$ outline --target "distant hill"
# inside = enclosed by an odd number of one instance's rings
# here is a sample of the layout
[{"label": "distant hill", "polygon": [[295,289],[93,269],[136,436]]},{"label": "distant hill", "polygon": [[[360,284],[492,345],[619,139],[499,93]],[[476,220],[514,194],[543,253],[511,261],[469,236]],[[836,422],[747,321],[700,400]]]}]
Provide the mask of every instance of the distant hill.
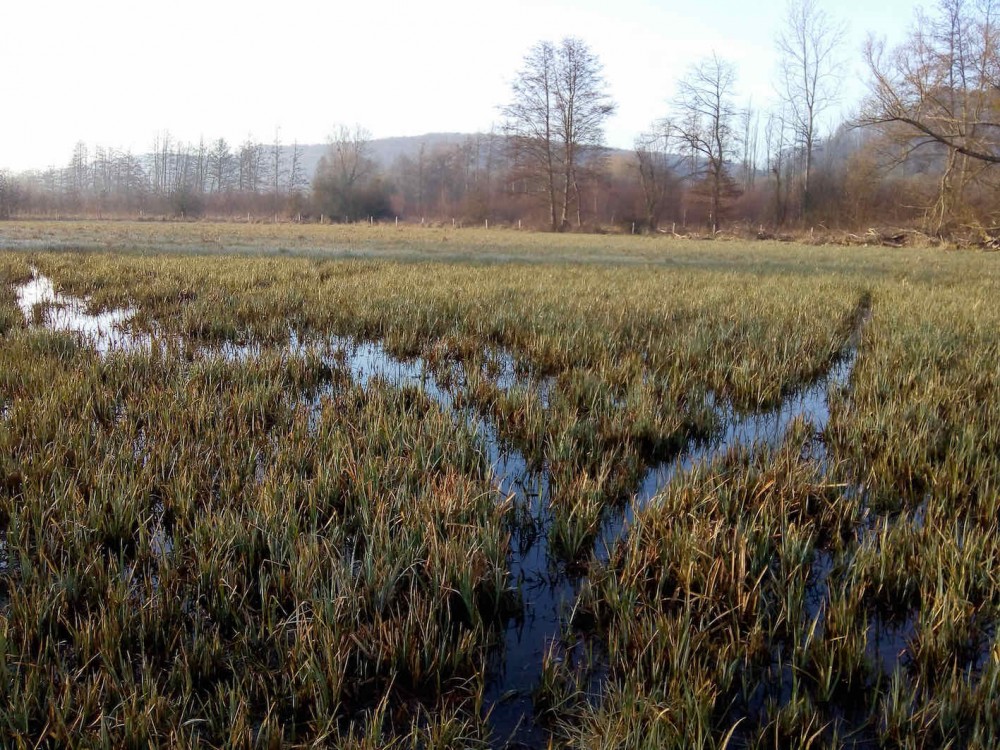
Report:
[{"label": "distant hill", "polygon": [[[397,137],[374,139],[370,142],[370,152],[373,159],[383,168],[390,167],[401,155],[416,159],[422,146],[429,151],[444,147],[459,145],[476,135],[467,133],[430,133],[419,136]],[[327,152],[328,144],[309,144],[300,146],[303,154],[303,168],[306,175],[311,179],[321,158]],[[290,147],[285,148],[290,156]]]},{"label": "distant hill", "polygon": [[430,133],[425,135],[406,137],[394,137],[374,140],[371,142],[373,158],[383,166],[388,166],[401,156],[417,157],[422,146],[428,151],[439,148],[460,145],[474,137],[478,134],[450,133]]},{"label": "distant hill", "polygon": [[[402,155],[413,159],[417,158],[422,147],[429,153],[437,149],[457,146],[482,134],[470,133],[429,133],[425,135],[374,139],[370,142],[370,152],[373,159],[384,169],[390,167]],[[311,181],[321,157],[327,152],[328,144],[311,144],[299,146],[303,151],[303,170]],[[610,156],[630,156],[632,152],[620,149],[609,149]],[[286,148],[290,157],[290,146]]]}]

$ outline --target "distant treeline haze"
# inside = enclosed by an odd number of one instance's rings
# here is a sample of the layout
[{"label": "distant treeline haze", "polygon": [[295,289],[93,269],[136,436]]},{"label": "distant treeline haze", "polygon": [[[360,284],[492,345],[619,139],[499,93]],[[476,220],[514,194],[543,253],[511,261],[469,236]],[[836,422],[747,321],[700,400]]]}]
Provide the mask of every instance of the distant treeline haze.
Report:
[{"label": "distant treeline haze", "polygon": [[165,131],[154,135],[144,153],[78,143],[65,166],[16,174],[0,171],[0,216],[199,217],[346,222],[390,220],[536,226],[556,230],[616,227],[628,231],[716,231],[727,227],[859,230],[874,225],[912,225],[934,234],[971,230],[991,235],[1000,221],[994,165],[1000,162],[1000,19],[994,5],[942,0],[934,10],[919,14],[906,41],[892,50],[872,37],[864,50],[870,89],[850,120],[832,129],[823,125],[840,106],[840,71],[845,70],[844,27],[815,0],[790,0],[775,42],[780,58],[775,101],[764,107],[738,99],[738,69],[715,53],[694,62],[675,84],[663,116],[637,137],[632,151],[605,148],[603,127],[616,108],[596,54],[579,38],[537,43],[525,56],[506,103],[499,103],[501,121],[487,133],[376,140],[361,126],[336,126],[325,146],[284,143],[278,133],[267,143],[250,137],[237,145],[220,138],[183,143]]}]

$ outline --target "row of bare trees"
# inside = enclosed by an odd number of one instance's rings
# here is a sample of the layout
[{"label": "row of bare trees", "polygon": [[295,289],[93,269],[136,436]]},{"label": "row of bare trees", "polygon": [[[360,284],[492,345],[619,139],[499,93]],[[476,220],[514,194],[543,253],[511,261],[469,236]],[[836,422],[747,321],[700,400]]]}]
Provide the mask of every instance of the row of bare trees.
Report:
[{"label": "row of bare trees", "polygon": [[[268,192],[273,196],[300,191],[309,184],[302,161],[302,149],[297,142],[287,149],[280,139],[280,131],[276,131],[273,141],[269,145],[249,138],[234,148],[223,137],[207,142],[203,138],[196,144],[185,143],[172,139],[169,132],[155,135],[150,152],[143,159],[150,192],[157,195],[185,192],[202,196],[238,193],[257,195]],[[78,148],[86,148],[81,143]]]},{"label": "row of bare trees", "polygon": [[843,25],[835,22],[815,0],[791,0],[775,42],[781,62],[776,81],[777,104],[766,114],[737,102],[738,72],[734,64],[714,53],[691,65],[685,75],[677,82],[669,113],[635,141],[636,164],[644,200],[644,223],[656,230],[665,207],[687,193],[686,208],[703,204],[702,220],[714,234],[727,213],[739,209],[742,219],[783,226],[791,217],[789,207],[795,206],[794,218],[801,221],[813,218],[813,176],[822,115],[837,101],[839,56],[845,33]]},{"label": "row of bare trees", "polygon": [[[941,0],[932,12],[917,11],[915,26],[903,43],[891,50],[871,36],[865,50],[871,90],[855,116],[831,132],[823,133],[824,119],[839,101],[845,28],[815,0],[789,0],[775,43],[780,58],[774,107],[764,113],[737,102],[737,70],[733,63],[714,53],[694,63],[677,83],[668,113],[636,140],[633,164],[639,188],[631,214],[652,230],[668,215],[684,224],[693,221],[716,233],[722,222],[735,220],[780,226],[790,223],[851,226],[880,219],[915,222],[936,234],[975,227],[993,235],[997,221],[995,164],[1000,163],[1000,39],[996,0]],[[570,206],[582,206],[576,178],[583,164],[600,171],[603,122],[614,110],[596,58],[581,40],[566,39],[559,45],[540,43],[528,53],[512,87],[512,100],[503,109],[517,167],[531,182],[553,230],[567,229]]]},{"label": "row of bare trees", "polygon": [[67,167],[22,173],[16,177],[16,194],[11,190],[5,213],[47,214],[133,215],[139,213],[197,216],[203,213],[226,214],[245,212],[283,212],[302,203],[309,184],[305,170],[302,148],[296,143],[285,148],[277,132],[272,143],[266,144],[248,138],[235,149],[222,137],[211,142],[185,143],[165,132],[156,134],[149,151],[139,156],[127,150],[97,146],[90,150],[84,142],[77,142]]},{"label": "row of bare trees", "polygon": [[78,144],[66,167],[18,175],[0,174],[0,216],[47,213],[293,214],[351,222],[396,215],[410,220],[524,222],[556,231],[612,224],[655,231],[665,223],[715,232],[727,224],[856,228],[870,222],[916,223],[935,233],[998,225],[995,165],[1000,163],[1000,37],[995,0],[939,0],[933,11],[916,13],[914,28],[901,44],[891,49],[872,37],[864,50],[871,90],[850,121],[831,127],[844,61],[844,27],[815,0],[788,0],[784,20],[774,39],[781,63],[775,77],[775,101],[765,109],[740,100],[736,65],[715,52],[693,63],[675,85],[663,116],[637,138],[632,154],[604,148],[604,126],[616,110],[598,57],[580,38],[540,42],[530,49],[515,76],[497,129],[456,142],[427,145],[384,164],[375,159],[370,133],[360,126],[335,128],[319,166],[308,174],[301,146],[283,144],[278,133],[267,145],[251,138],[234,147],[222,139],[185,144],[161,132],[145,154]]},{"label": "row of bare trees", "polygon": [[460,218],[476,223],[492,220],[510,221],[519,212],[499,198],[498,194],[512,167],[512,154],[504,137],[493,131],[469,136],[458,143],[433,146],[422,144],[414,155],[402,154],[386,170],[393,187],[394,205],[400,215],[422,219]]}]

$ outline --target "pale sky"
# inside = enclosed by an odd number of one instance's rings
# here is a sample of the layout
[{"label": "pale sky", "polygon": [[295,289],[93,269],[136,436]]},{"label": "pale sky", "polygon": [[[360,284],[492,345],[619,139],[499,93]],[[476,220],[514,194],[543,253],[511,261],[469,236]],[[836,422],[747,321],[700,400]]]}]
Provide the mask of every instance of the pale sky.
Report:
[{"label": "pale sky", "polygon": [[[665,114],[677,80],[691,63],[715,51],[738,66],[740,101],[752,96],[758,106],[773,97],[776,59],[774,38],[784,12],[784,1],[576,0],[510,0],[500,3],[451,0],[426,0],[414,3],[293,0],[265,3],[250,0],[179,0],[156,4],[141,0],[0,0],[0,168],[23,169],[66,165],[76,142],[146,152],[158,131],[184,141],[224,137],[234,145],[249,137],[269,143],[279,127],[283,142],[323,143],[336,123],[360,124],[379,137],[488,130],[499,118],[497,107],[509,100],[511,82],[527,50],[538,40],[578,36],[598,55],[618,111],[607,127],[607,144],[630,149],[635,136]],[[915,4],[901,0],[826,0],[826,11],[848,23],[844,102],[853,104],[864,91],[860,46],[869,31],[898,40],[912,21]]]}]

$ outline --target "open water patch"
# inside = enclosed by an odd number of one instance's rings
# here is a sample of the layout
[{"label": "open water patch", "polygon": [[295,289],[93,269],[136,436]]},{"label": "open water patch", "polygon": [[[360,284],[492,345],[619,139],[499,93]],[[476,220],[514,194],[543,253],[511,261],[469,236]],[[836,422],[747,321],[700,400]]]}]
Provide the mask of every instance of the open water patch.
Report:
[{"label": "open water patch", "polygon": [[[857,359],[857,338],[852,336],[851,342],[825,373],[809,384],[789,394],[775,407],[759,411],[741,411],[726,402],[721,402],[710,394],[710,407],[714,409],[723,429],[709,439],[693,440],[674,458],[651,465],[642,477],[633,502],[627,505],[620,514],[611,514],[605,523],[595,553],[604,560],[609,550],[628,533],[637,512],[651,503],[677,476],[691,471],[739,448],[755,451],[779,448],[794,423],[803,422],[810,426],[812,437],[809,443],[810,458],[819,461],[825,472],[826,466],[826,450],[821,438],[830,420],[830,391],[847,389]],[[858,322],[861,327],[868,319],[867,314]]]},{"label": "open water patch", "polygon": [[87,340],[100,353],[104,354],[114,349],[126,349],[149,348],[149,336],[136,334],[125,329],[124,325],[134,316],[134,309],[116,309],[94,313],[90,312],[88,301],[58,292],[50,279],[33,269],[34,278],[15,288],[17,303],[28,324],[39,324],[52,331],[77,334]]},{"label": "open water patch", "polygon": [[[291,334],[283,350],[293,357],[315,350],[332,368],[345,370],[353,383],[367,390],[377,379],[398,388],[417,388],[447,414],[475,430],[491,470],[493,483],[501,497],[511,500],[514,509],[509,560],[510,584],[520,592],[521,611],[502,625],[501,642],[487,662],[485,706],[498,746],[545,747],[549,735],[534,716],[533,694],[540,682],[545,655],[567,630],[587,569],[571,567],[551,548],[553,485],[549,467],[531,463],[523,452],[500,436],[497,423],[459,397],[469,382],[461,363],[448,364],[446,373],[423,357],[401,358],[393,355],[382,342],[339,337],[308,343]],[[598,559],[629,533],[636,512],[652,502],[679,475],[735,449],[777,448],[797,421],[806,421],[815,433],[809,458],[825,466],[825,449],[819,437],[830,421],[830,392],[847,389],[855,365],[861,331],[870,313],[862,311],[845,349],[822,376],[787,395],[777,407],[742,413],[720,399],[710,403],[723,427],[711,440],[691,440],[676,458],[649,466],[636,487],[633,502],[620,509],[609,506],[591,551]],[[150,350],[160,338],[127,328],[134,311],[127,309],[90,314],[87,301],[58,293],[50,280],[36,272],[34,279],[16,289],[18,302],[28,324],[81,335],[101,354]],[[488,349],[483,373],[502,393],[524,388],[548,411],[556,382],[554,378],[526,378],[511,351]],[[251,344],[233,343],[215,347],[196,347],[198,352],[242,363],[263,355],[264,348]],[[818,583],[810,592],[818,610],[827,597],[832,561],[827,553],[819,551],[814,569]],[[889,633],[875,648],[887,668],[909,632]],[[172,543],[163,523],[155,524],[152,541],[154,555],[171,555]],[[306,402],[314,415],[319,413],[332,385],[312,391]]]}]

